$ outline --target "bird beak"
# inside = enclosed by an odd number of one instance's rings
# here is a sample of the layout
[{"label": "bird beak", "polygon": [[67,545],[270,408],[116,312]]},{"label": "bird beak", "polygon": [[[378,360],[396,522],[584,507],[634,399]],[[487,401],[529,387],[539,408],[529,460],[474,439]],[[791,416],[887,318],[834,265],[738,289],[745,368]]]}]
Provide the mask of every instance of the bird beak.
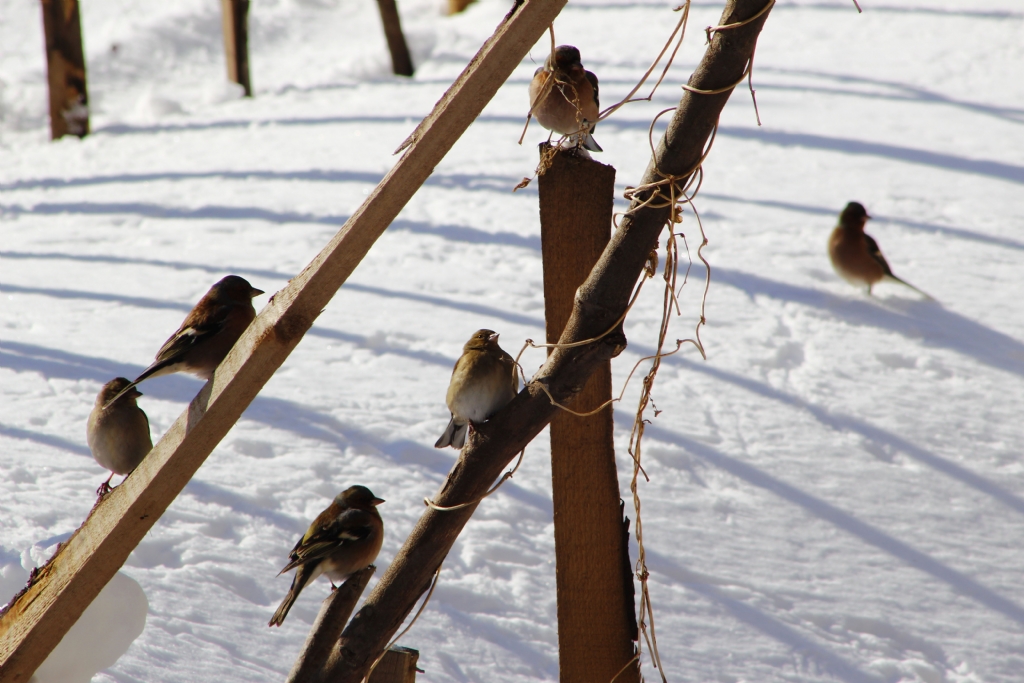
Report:
[{"label": "bird beak", "polygon": [[371,500],[371,505],[376,506],[386,502],[385,500],[376,497]]},{"label": "bird beak", "polygon": [[252,288],[251,291],[250,296],[251,298],[255,298],[257,296],[264,294],[264,291],[256,288]]},{"label": "bird beak", "polygon": [[491,335],[488,339],[489,342],[493,343],[497,343],[499,338],[499,333],[496,333]]},{"label": "bird beak", "polygon": [[870,220],[874,218],[868,214],[865,213],[865,218],[869,220]]},{"label": "bird beak", "polygon": [[143,393],[135,389],[133,389],[131,396],[136,398],[140,397],[144,395]]}]

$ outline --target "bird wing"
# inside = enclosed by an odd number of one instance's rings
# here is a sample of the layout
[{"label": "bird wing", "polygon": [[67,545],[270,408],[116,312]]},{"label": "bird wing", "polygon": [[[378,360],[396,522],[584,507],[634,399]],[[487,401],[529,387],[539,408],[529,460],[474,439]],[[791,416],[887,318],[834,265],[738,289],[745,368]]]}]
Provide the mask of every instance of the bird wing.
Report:
[{"label": "bird wing", "polygon": [[889,276],[893,276],[892,270],[883,255],[876,241],[870,236],[864,232],[863,236],[864,236],[869,254],[883,269],[884,273]]},{"label": "bird wing", "polygon": [[227,323],[230,315],[236,306],[235,304],[221,304],[209,309],[198,305],[188,316],[177,331],[165,342],[156,355],[156,364],[167,364],[181,357],[191,348],[221,331]]},{"label": "bird wing", "polygon": [[[595,104],[600,111],[599,96],[599,91],[598,78],[593,72],[585,71],[585,76],[590,83],[593,89],[594,99]],[[593,122],[596,126],[596,122]]]},{"label": "bird wing", "polygon": [[332,512],[329,507],[313,523],[291,552],[290,561],[280,572],[283,573],[295,567],[314,561],[321,560],[343,546],[365,538],[373,532],[375,517],[369,512],[357,509],[347,509],[330,520],[324,520],[325,515],[329,517]]}]

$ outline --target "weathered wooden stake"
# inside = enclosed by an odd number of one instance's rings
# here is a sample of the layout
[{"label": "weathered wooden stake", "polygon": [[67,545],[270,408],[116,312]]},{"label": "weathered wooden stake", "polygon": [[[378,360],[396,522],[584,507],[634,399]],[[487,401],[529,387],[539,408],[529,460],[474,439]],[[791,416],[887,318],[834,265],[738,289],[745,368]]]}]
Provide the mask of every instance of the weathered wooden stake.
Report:
[{"label": "weathered wooden stake", "polygon": [[[593,416],[581,417],[559,410],[550,423],[560,679],[561,683],[609,682],[633,658],[636,635],[635,607],[631,581],[623,574],[623,560],[629,567],[627,538],[624,534],[613,439],[612,406],[608,406]],[[557,343],[572,312],[577,288],[585,281],[608,243],[611,234],[615,168],[564,150],[555,154],[551,166],[539,179],[541,231],[547,342]],[[612,397],[611,361],[603,362],[569,406],[580,413],[592,411]],[[615,683],[639,683],[639,669],[634,665],[619,676]],[[540,148],[541,156],[552,153],[546,142]]]},{"label": "weathered wooden stake", "polygon": [[89,131],[88,99],[86,85],[86,75],[78,0],[42,0],[42,8],[48,76],[51,139],[55,140],[65,135],[86,136]]},{"label": "weathered wooden stake", "polygon": [[394,646],[386,652],[369,677],[368,683],[415,683],[417,670],[416,666],[420,651],[404,647]]},{"label": "weathered wooden stake", "polygon": [[451,15],[461,12],[467,8],[474,0],[448,0],[448,13]]},{"label": "weathered wooden stake", "polygon": [[393,73],[397,75],[412,76],[414,72],[411,58],[401,26],[396,0],[377,0],[378,7],[381,15],[384,31],[392,61]]},{"label": "weathered wooden stake", "polygon": [[347,580],[324,600],[319,613],[308,635],[302,651],[296,660],[287,679],[287,683],[317,683],[322,680],[322,669],[366,586],[376,568],[372,565],[350,576]]},{"label": "weathered wooden stake", "polygon": [[252,97],[248,53],[248,33],[247,22],[250,0],[221,0],[222,8],[222,24],[229,81],[242,85],[246,97]]}]

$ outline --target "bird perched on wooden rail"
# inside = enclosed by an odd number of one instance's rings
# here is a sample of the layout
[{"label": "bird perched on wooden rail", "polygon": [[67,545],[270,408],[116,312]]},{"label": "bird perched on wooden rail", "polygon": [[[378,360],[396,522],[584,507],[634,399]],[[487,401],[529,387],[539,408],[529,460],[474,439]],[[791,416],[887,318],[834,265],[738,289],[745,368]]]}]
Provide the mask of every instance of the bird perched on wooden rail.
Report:
[{"label": "bird perched on wooden rail", "polygon": [[371,565],[379,553],[383,539],[383,522],[375,507],[386,501],[376,497],[366,486],[354,485],[337,495],[332,503],[314,520],[305,534],[292,549],[289,562],[278,575],[297,567],[290,589],[267,626],[280,626],[304,587],[322,574],[326,574],[332,583],[341,583],[354,573]]},{"label": "bird perched on wooden rail", "polygon": [[866,286],[869,296],[874,285],[883,280],[892,280],[912,289],[929,299],[933,298],[921,290],[893,274],[876,241],[864,231],[865,224],[871,217],[862,204],[850,201],[840,214],[838,224],[831,233],[828,244],[828,251],[833,266],[837,273],[854,286]]},{"label": "bird perched on wooden rail", "polygon": [[447,393],[446,401],[452,417],[444,432],[435,444],[436,449],[450,446],[460,450],[465,444],[467,434],[472,430],[474,422],[483,422],[511,401],[516,395],[518,382],[515,370],[515,362],[498,344],[499,335],[492,330],[482,329],[476,332],[463,347],[463,351],[454,368]]},{"label": "bird perched on wooden rail", "polygon": [[[133,388],[128,378],[118,377],[106,383],[97,396],[94,407],[89,416],[87,428],[87,440],[94,459],[102,466],[111,471],[111,476],[97,488],[97,494],[102,496],[111,490],[110,481],[115,474],[129,475],[152,449],[152,443],[147,415],[137,404],[136,399],[143,395]],[[117,400],[111,401],[116,396],[121,396]]]},{"label": "bird perched on wooden rail", "polygon": [[573,136],[577,143],[588,150],[598,152],[603,151],[591,134],[598,122],[599,106],[599,89],[597,76],[582,67],[580,52],[576,47],[568,45],[556,47],[543,66],[536,70],[529,89],[531,112],[543,127],[561,135]]},{"label": "bird perched on wooden rail", "polygon": [[264,292],[251,286],[244,278],[230,274],[214,284],[189,313],[177,331],[167,339],[156,355],[155,361],[122,391],[127,391],[145,379],[178,372],[187,372],[207,381],[235,343],[256,316],[251,300]]}]

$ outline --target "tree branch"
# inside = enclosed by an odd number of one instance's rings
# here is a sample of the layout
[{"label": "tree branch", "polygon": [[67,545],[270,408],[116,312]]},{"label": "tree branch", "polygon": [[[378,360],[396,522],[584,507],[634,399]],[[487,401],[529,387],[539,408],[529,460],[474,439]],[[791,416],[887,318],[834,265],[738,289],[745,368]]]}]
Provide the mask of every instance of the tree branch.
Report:
[{"label": "tree branch", "polygon": [[[559,404],[572,400],[600,364],[617,355],[627,343],[620,329],[589,345],[555,349],[534,378],[514,400],[489,421],[477,427],[434,501],[438,506],[447,507],[478,500],[509,462],[549,423],[557,409],[538,385],[543,384]],[[426,510],[386,573],[341,636],[340,649],[344,655],[328,672],[334,683],[358,683],[412,609],[475,509],[476,504],[452,511]],[[585,283],[578,290],[573,313],[559,341],[564,344],[591,339],[607,331],[624,313],[634,286],[669,217],[670,208],[643,207],[626,216]],[[681,185],[695,170],[706,144],[732,91],[711,95],[685,92],[641,184],[663,181],[663,174],[678,176]],[[743,75],[768,11],[747,25],[715,32],[702,60],[688,84],[700,90],[715,90],[735,84]],[[765,8],[769,0],[728,0],[720,24],[725,25],[749,19]],[[651,194],[642,192],[633,202],[634,208]]]}]

